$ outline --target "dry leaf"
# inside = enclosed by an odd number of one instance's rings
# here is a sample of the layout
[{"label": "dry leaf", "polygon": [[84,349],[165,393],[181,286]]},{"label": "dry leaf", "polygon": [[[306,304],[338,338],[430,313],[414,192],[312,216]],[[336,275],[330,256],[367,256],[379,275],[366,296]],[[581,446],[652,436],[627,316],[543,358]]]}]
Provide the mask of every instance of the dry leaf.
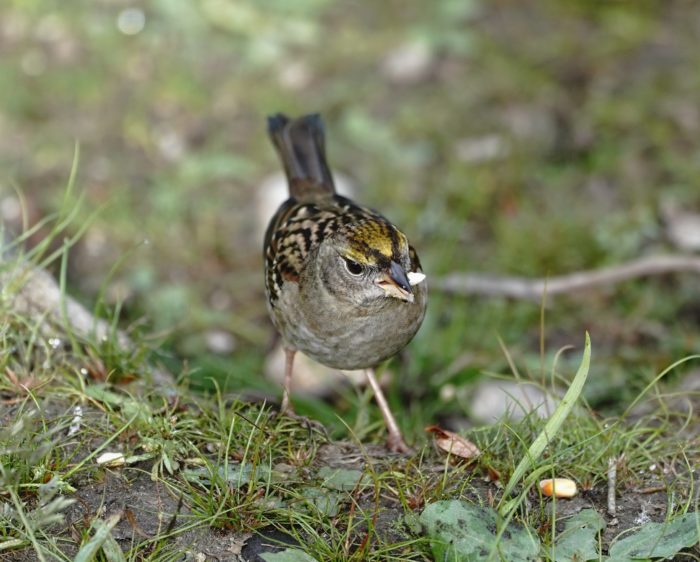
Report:
[{"label": "dry leaf", "polygon": [[487,481],[494,482],[499,482],[501,478],[500,472],[494,468],[488,465],[484,468],[486,468],[487,474]]},{"label": "dry leaf", "polygon": [[434,425],[426,428],[425,431],[433,433],[436,446],[449,454],[465,459],[472,459],[480,455],[481,453],[477,446],[467,439],[457,434]]},{"label": "dry leaf", "polygon": [[20,378],[9,366],[5,370],[7,378],[18,393],[24,394],[28,394],[33,390],[37,389],[48,381],[43,381],[38,378],[34,374],[30,374],[24,378]]}]

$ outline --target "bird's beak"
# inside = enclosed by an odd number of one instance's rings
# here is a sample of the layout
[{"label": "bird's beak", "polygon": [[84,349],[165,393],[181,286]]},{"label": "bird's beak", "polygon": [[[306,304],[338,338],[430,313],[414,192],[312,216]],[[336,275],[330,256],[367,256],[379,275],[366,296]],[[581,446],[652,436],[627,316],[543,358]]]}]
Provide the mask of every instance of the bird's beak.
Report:
[{"label": "bird's beak", "polygon": [[408,277],[405,271],[398,263],[391,261],[390,266],[376,282],[385,292],[386,296],[392,297],[412,303],[414,301],[414,297]]}]

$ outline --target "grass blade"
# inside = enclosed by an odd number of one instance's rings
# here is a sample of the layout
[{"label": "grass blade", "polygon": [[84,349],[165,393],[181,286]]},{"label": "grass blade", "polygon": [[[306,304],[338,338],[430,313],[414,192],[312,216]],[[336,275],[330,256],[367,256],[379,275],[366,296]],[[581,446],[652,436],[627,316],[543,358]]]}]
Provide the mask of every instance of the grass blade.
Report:
[{"label": "grass blade", "polygon": [[80,549],[74,558],[74,562],[92,562],[96,557],[99,551],[111,535],[112,528],[117,524],[120,519],[120,514],[116,514],[103,521],[98,519],[93,522],[93,526],[96,530],[92,538],[85,543]]},{"label": "grass blade", "polygon": [[568,416],[581,393],[588,376],[590,363],[591,347],[589,335],[586,331],[584,352],[580,366],[569,388],[543,429],[529,448],[526,455],[522,458],[513,472],[505,488],[501,505],[499,509],[500,515],[505,518],[517,504],[517,502],[507,501],[513,489],[544,451],[548,444],[561,427]]}]

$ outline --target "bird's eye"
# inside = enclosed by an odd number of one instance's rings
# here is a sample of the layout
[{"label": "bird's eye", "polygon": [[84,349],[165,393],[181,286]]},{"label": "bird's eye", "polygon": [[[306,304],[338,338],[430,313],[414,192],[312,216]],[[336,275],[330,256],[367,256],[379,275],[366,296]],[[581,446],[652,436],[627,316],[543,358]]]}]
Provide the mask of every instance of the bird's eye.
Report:
[{"label": "bird's eye", "polygon": [[343,257],[346,270],[351,274],[356,276],[362,274],[364,271],[364,267],[360,264],[352,260]]}]

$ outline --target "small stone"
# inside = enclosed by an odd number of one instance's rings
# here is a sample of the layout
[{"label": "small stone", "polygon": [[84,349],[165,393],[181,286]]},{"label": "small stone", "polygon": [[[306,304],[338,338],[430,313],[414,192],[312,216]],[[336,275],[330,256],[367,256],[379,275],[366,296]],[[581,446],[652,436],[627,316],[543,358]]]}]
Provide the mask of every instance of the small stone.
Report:
[{"label": "small stone", "polygon": [[550,416],[558,405],[558,400],[547,394],[540,388],[533,383],[510,381],[499,381],[489,380],[478,384],[472,396],[470,413],[473,420],[482,423],[492,423],[506,416],[514,420],[523,419],[528,413],[533,412],[540,417],[545,418]]},{"label": "small stone", "polygon": [[223,330],[210,330],[205,335],[205,339],[208,350],[214,353],[225,355],[234,351],[236,342],[234,336],[228,332]]},{"label": "small stone", "polygon": [[0,218],[5,222],[13,222],[21,219],[22,208],[18,198],[11,196],[0,199]]},{"label": "small stone", "polygon": [[465,138],[458,140],[455,146],[455,151],[457,158],[461,161],[471,163],[478,163],[491,161],[501,159],[507,155],[509,150],[504,140],[500,135],[494,134],[489,134],[483,136],[472,138]]},{"label": "small stone", "polygon": [[284,64],[277,74],[280,85],[284,88],[291,91],[299,91],[307,88],[313,79],[313,74],[310,67],[306,62],[300,61],[292,61]]},{"label": "small stone", "polygon": [[677,248],[682,251],[691,252],[700,252],[700,214],[680,207],[680,203],[668,200],[662,203],[660,211],[666,228],[666,234],[670,242]]},{"label": "small stone", "polygon": [[[294,368],[292,380],[292,402],[295,394],[310,396],[330,396],[338,389],[347,384],[348,377],[356,384],[363,384],[365,380],[364,372],[360,370],[352,371],[342,371],[321,365],[302,353],[297,352],[294,359]],[[268,355],[265,361],[264,372],[267,378],[276,382],[281,390],[283,384],[285,363],[285,355],[282,346],[278,345]]]},{"label": "small stone", "polygon": [[390,80],[395,83],[404,85],[417,83],[427,78],[433,65],[434,56],[428,44],[422,41],[411,41],[402,44],[390,51],[384,58],[381,64],[382,73]]},{"label": "small stone", "polygon": [[173,128],[165,127],[160,127],[155,129],[152,133],[156,144],[162,157],[169,162],[178,162],[184,157],[187,151],[186,141],[180,132]]},{"label": "small stone", "polygon": [[113,468],[122,466],[126,463],[124,453],[110,452],[106,452],[97,457],[96,461],[98,465],[104,466],[109,468]]}]

